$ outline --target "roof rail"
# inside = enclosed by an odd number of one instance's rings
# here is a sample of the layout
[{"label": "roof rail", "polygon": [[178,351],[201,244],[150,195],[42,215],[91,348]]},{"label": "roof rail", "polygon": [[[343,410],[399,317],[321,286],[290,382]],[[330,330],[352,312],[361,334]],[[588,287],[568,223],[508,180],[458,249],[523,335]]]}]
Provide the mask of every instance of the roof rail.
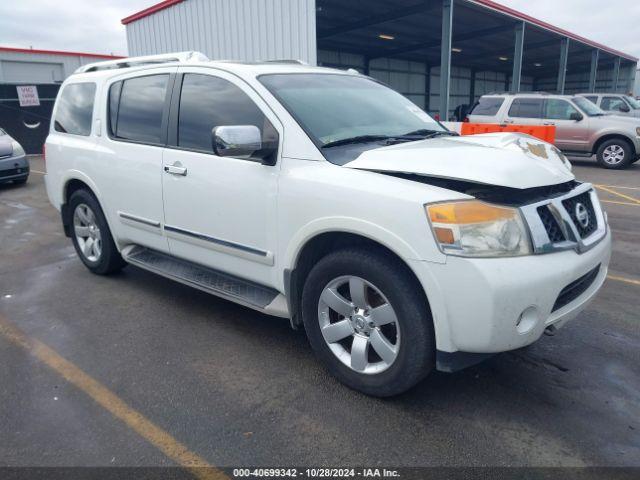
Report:
[{"label": "roof rail", "polygon": [[265,60],[261,63],[267,63],[286,64],[295,64],[307,66],[310,65],[306,62],[298,59],[275,59],[271,60]]},{"label": "roof rail", "polygon": [[123,58],[116,60],[91,63],[84,65],[75,70],[74,74],[92,72],[106,70],[128,68],[138,66],[186,61],[209,61],[208,57],[201,53],[196,51],[181,52],[155,55]]}]

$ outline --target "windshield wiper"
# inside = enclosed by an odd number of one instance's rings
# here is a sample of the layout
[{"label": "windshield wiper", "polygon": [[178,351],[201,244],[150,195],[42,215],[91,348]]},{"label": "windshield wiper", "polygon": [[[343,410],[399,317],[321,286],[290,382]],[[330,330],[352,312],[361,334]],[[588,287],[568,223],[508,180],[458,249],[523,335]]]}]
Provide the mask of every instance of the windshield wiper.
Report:
[{"label": "windshield wiper", "polygon": [[439,136],[457,136],[458,134],[454,132],[437,130],[424,129],[420,129],[405,134],[394,136],[391,138],[400,140],[405,139],[424,139],[433,138]]},{"label": "windshield wiper", "polygon": [[347,145],[352,144],[372,142],[384,140],[388,140],[391,137],[384,135],[360,135],[362,136],[357,136],[338,140],[324,144],[321,148],[329,148],[337,146]]}]

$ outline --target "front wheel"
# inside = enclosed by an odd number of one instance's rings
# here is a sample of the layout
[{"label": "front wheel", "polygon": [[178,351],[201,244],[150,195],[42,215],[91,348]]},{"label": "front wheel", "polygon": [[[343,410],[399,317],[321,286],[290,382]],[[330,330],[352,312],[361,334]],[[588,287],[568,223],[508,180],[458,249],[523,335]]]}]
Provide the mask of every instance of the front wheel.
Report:
[{"label": "front wheel", "polygon": [[304,325],[313,350],[331,373],[347,386],[373,396],[385,397],[399,394],[414,386],[433,370],[435,362],[435,346],[432,320],[426,299],[417,282],[408,269],[382,252],[373,252],[357,249],[347,249],[330,254],[319,261],[311,271],[304,285],[302,303]]},{"label": "front wheel", "polygon": [[600,166],[607,169],[622,169],[626,168],[632,163],[634,154],[632,147],[628,142],[622,139],[613,138],[602,143],[596,152],[597,160]]}]

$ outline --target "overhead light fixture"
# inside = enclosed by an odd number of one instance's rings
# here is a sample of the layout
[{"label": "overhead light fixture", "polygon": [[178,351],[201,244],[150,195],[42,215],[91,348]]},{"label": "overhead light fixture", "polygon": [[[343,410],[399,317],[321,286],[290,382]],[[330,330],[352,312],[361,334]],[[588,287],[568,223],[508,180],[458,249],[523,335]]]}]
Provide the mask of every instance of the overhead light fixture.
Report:
[{"label": "overhead light fixture", "polygon": [[452,49],[451,47],[451,51],[457,53],[463,52],[462,51],[462,49],[453,47]]},{"label": "overhead light fixture", "polygon": [[388,40],[394,40],[395,38],[395,36],[386,34],[381,34],[377,36],[381,39]]},{"label": "overhead light fixture", "polygon": [[500,59],[498,60],[504,61],[508,61],[508,57],[502,56],[498,58]]},{"label": "overhead light fixture", "polygon": [[543,65],[540,63],[534,63],[534,66],[536,67],[540,67]]}]

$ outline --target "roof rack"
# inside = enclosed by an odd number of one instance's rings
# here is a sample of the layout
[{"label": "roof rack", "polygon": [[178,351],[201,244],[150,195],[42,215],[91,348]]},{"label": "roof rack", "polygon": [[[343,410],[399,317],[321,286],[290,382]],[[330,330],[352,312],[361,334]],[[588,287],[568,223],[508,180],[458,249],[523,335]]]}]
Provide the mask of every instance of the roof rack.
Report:
[{"label": "roof rack", "polygon": [[263,63],[287,64],[295,64],[307,66],[310,65],[306,62],[298,59],[275,59],[271,60],[266,60],[261,63]]},{"label": "roof rack", "polygon": [[132,57],[109,61],[90,63],[82,66],[75,70],[74,74],[92,72],[106,70],[127,68],[146,65],[156,64],[171,63],[185,61],[198,61],[205,62],[210,60],[202,53],[195,51],[182,52],[156,55]]},{"label": "roof rack", "polygon": [[552,95],[552,93],[544,91],[522,91],[518,92],[508,91],[492,91],[494,92],[489,92],[482,95],[488,96],[491,95],[529,95],[533,94],[546,95]]}]

